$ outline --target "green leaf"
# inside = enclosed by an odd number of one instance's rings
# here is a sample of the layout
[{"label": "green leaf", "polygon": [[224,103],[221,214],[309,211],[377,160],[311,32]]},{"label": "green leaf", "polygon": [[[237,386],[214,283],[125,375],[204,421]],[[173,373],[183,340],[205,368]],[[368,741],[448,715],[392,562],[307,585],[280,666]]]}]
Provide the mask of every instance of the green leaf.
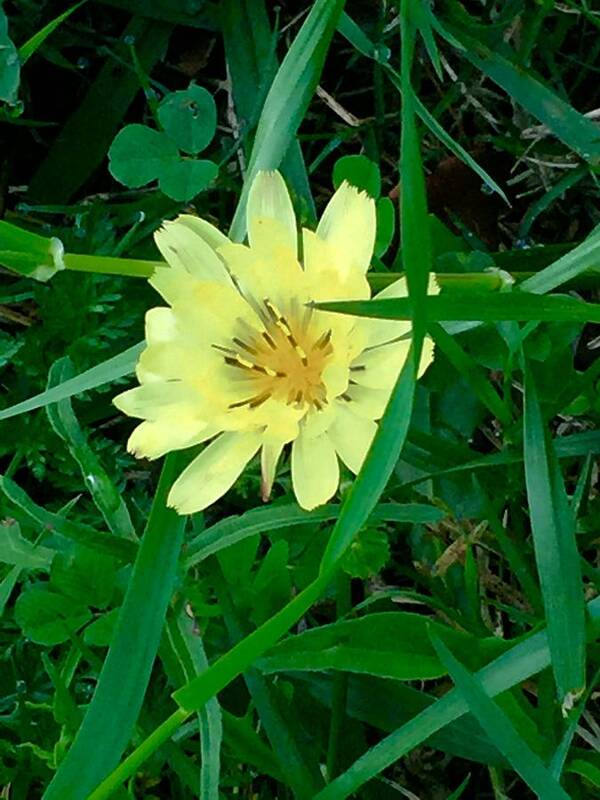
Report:
[{"label": "green leaf", "polygon": [[105,609],[109,604],[113,594],[114,586],[115,560],[106,555],[95,552],[84,546],[76,546],[71,553],[57,553],[52,563],[50,574],[50,587],[77,602],[99,609]]},{"label": "green leaf", "polygon": [[[470,291],[466,292],[455,292],[427,297],[425,313],[428,320],[433,322],[446,321],[469,321],[492,322],[507,321],[600,322],[600,304],[583,302],[573,297],[558,295],[545,296],[517,291],[503,293]],[[326,310],[366,317],[399,320],[409,320],[415,318],[410,298],[385,298],[369,300],[315,303],[315,307]]]},{"label": "green leaf", "polygon": [[255,624],[260,625],[289,601],[292,589],[291,574],[288,567],[289,555],[289,546],[285,540],[280,540],[272,544],[260,565],[252,586],[252,592],[254,597],[251,617]]},{"label": "green leaf", "polygon": [[246,231],[246,203],[251,184],[258,171],[277,169],[294,138],[318,84],[329,45],[344,4],[344,0],[316,0],[301,28],[291,45],[270,87],[259,121],[242,193],[237,206],[230,232],[231,239],[242,241]]},{"label": "green leaf", "polygon": [[377,227],[376,239],[374,247],[374,254],[378,257],[382,257],[388,249],[392,241],[395,232],[396,224],[396,209],[393,202],[387,197],[377,199],[376,207]]},{"label": "green leaf", "polygon": [[390,551],[387,534],[382,530],[374,528],[364,528],[358,535],[342,559],[341,568],[352,577],[365,579],[378,573],[383,568],[390,558]]},{"label": "green leaf", "polygon": [[543,420],[535,384],[530,370],[526,366],[525,375],[524,439],[524,455],[525,475],[536,561],[542,590],[553,670],[560,700],[568,709],[585,689],[585,620],[584,599],[579,556],[575,535],[575,522],[571,511],[556,457]]},{"label": "green leaf", "polygon": [[141,187],[158,178],[167,171],[171,165],[178,162],[180,157],[176,145],[163,133],[140,124],[131,124],[119,131],[112,144],[108,153],[109,161],[109,169],[114,178],[128,187],[133,188]]},{"label": "green leaf", "polygon": [[[59,403],[46,405],[46,412],[52,427],[59,437],[64,440],[71,455],[77,463],[94,502],[100,511],[109,528],[113,534],[137,540],[125,501],[98,460],[76,418],[69,399],[64,397]],[[48,389],[61,384],[73,376],[72,362],[66,357],[55,362],[49,371]]]},{"label": "green leaf", "polygon": [[49,238],[41,236],[1,220],[0,225],[0,263],[16,272],[43,282],[49,280],[57,271],[65,269],[64,254],[64,248],[62,242],[56,237]]},{"label": "green leaf", "polygon": [[210,160],[179,159],[163,164],[161,168],[159,178],[159,187],[163,193],[174,200],[183,201],[189,201],[206,188],[216,176],[218,172],[218,166]]},{"label": "green leaf", "polygon": [[17,522],[8,520],[0,524],[0,563],[16,566],[20,568],[48,570],[55,554],[53,550],[33,543],[22,537],[20,527]]},{"label": "green leaf", "polygon": [[28,399],[0,411],[0,420],[4,420],[48,405],[98,387],[134,372],[139,355],[145,346],[144,341],[113,357],[85,371],[81,374]]},{"label": "green leaf", "polygon": [[158,108],[158,119],[164,130],[181,151],[194,155],[205,149],[212,140],[216,132],[217,116],[215,103],[211,94],[203,87],[191,84],[187,89],[170,93],[163,99]]},{"label": "green leaf", "polygon": [[516,771],[536,794],[546,800],[570,800],[569,796],[553,777],[541,760],[518,734],[507,715],[487,694],[479,678],[471,674],[454,656],[444,642],[432,632],[432,641],[440,659],[445,665],[459,691],[466,701],[471,711],[487,734]]},{"label": "green leaf", "polygon": [[[431,643],[428,630],[431,623],[427,616],[412,613],[396,611],[369,614],[359,619],[346,620],[318,627],[286,639],[267,652],[257,664],[266,673],[290,670],[325,670],[334,669],[402,680],[429,680],[447,674]],[[439,626],[445,637],[450,638],[464,652],[468,652],[471,663],[480,666],[506,647],[505,643],[496,639],[477,639],[470,635]]]},{"label": "green leaf", "polygon": [[186,519],[166,508],[165,500],[180,465],[176,456],[171,455],[166,458],[148,522],[136,559],[109,651],[103,666],[96,689],[81,726],[70,749],[44,794],[44,800],[85,800],[91,791],[118,762],[131,736],[141,706],[160,639],[167,607],[172,592],[178,556]]},{"label": "green leaf", "polygon": [[13,104],[17,101],[20,78],[20,65],[19,56],[16,48],[8,34],[8,23],[6,15],[0,4],[0,100]]},{"label": "green leaf", "polygon": [[91,618],[91,613],[85,604],[79,603],[63,594],[52,591],[42,584],[34,584],[19,596],[15,605],[15,619],[26,637],[37,644],[52,646],[69,640],[72,634],[88,622]]},{"label": "green leaf", "polygon": [[333,169],[333,185],[337,190],[344,181],[364,191],[376,200],[379,196],[381,191],[381,178],[379,166],[363,155],[350,155],[339,158],[336,162]]},{"label": "green leaf", "polygon": [[96,620],[86,627],[83,637],[85,644],[90,646],[107,647],[111,642],[118,619],[119,609],[115,608],[99,616]]}]

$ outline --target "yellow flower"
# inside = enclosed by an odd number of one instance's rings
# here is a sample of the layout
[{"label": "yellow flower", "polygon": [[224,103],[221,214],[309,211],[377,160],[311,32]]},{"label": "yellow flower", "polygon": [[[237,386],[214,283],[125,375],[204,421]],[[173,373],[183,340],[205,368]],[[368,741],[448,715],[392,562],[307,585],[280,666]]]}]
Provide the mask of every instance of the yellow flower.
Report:
[{"label": "yellow flower", "polygon": [[[285,184],[278,172],[258,174],[249,193],[247,216],[249,245],[235,244],[205,220],[185,214],[166,224],[154,235],[168,266],[158,268],[150,281],[169,306],[150,309],[146,316],[146,347],[135,370],[141,385],[114,398],[115,405],[126,414],[144,420],[131,435],[127,448],[138,457],[156,458],[168,452],[211,440],[174,483],[167,501],[182,515],[209,507],[230,488],[253,457],[261,450],[263,500],[268,499],[283,446],[291,442],[291,474],[296,499],[307,510],[329,501],[339,485],[339,457],[354,474],[360,469],[410,345],[410,322],[359,319],[309,308],[310,301],[370,298],[370,289],[365,276],[372,256],[376,225],[374,201],[345,182],[330,200],[315,232],[302,230],[302,265],[299,259],[296,220]],[[382,291],[378,297],[407,296],[403,278]],[[423,373],[433,358],[433,345],[427,338],[420,367]],[[439,291],[432,279],[430,293]]]}]

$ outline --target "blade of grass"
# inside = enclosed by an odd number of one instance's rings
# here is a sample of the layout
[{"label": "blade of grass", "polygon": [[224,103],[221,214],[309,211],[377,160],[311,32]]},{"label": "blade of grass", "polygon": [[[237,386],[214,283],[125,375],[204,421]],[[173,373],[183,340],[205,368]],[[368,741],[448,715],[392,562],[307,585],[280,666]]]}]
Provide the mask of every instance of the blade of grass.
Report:
[{"label": "blade of grass", "polygon": [[[220,521],[208,528],[186,544],[184,566],[186,570],[204,560],[211,555],[257,533],[266,533],[282,528],[334,521],[338,519],[341,506],[329,504],[309,512],[305,511],[295,504],[290,505],[253,509],[240,516],[230,517]],[[383,521],[422,523],[432,523],[441,521],[444,517],[444,513],[435,507],[422,504],[405,504],[387,503],[376,506],[369,518],[372,522]]]},{"label": "blade of grass", "polygon": [[556,457],[543,420],[535,384],[530,369],[525,366],[524,431],[524,456],[525,476],[535,554],[544,603],[553,670],[559,697],[564,709],[570,708],[585,688],[585,612],[579,555],[575,538],[575,524]]},{"label": "blade of grass", "polygon": [[431,639],[441,661],[445,665],[459,692],[468,704],[470,710],[497,748],[506,758],[514,769],[534,792],[545,800],[570,800],[569,796],[553,777],[537,754],[533,752],[517,732],[506,714],[487,694],[480,679],[467,670],[438,636],[432,633]]},{"label": "blade of grass", "polygon": [[[600,303],[588,303],[569,296],[556,295],[546,296],[517,291],[503,293],[489,292],[456,292],[428,297],[426,311],[428,322],[451,321],[468,321],[491,322],[507,321],[600,322]],[[384,298],[369,300],[315,303],[315,307],[330,311],[368,317],[398,320],[414,320],[414,309],[409,298]]]},{"label": "blade of grass", "polygon": [[450,336],[440,325],[435,323],[428,326],[429,332],[438,347],[445,355],[458,372],[465,377],[474,392],[493,415],[505,425],[510,425],[512,420],[510,412],[506,404],[490,384],[484,372],[471,357],[458,343],[455,337]]},{"label": "blade of grass", "polygon": [[[436,733],[468,712],[467,703],[457,690],[453,689],[432,705],[425,709],[365,753],[353,765],[318,794],[314,800],[344,800],[368,781]],[[487,695],[491,697],[501,693],[526,680],[549,666],[550,656],[547,632],[541,631],[514,646],[507,652],[476,673]],[[591,620],[590,635],[596,635],[600,627],[600,597],[588,603],[588,613]]]},{"label": "blade of grass", "polygon": [[574,278],[589,269],[600,270],[600,226],[597,226],[587,238],[579,245],[534,275],[526,279],[520,286],[522,291],[540,294],[548,292]]},{"label": "blade of grass", "polygon": [[240,242],[246,234],[246,205],[248,193],[257,171],[277,169],[294,138],[317,86],[331,39],[344,5],[344,0],[316,0],[300,30],[291,45],[269,89],[258,124],[253,148],[243,188],[230,230],[230,238]]},{"label": "blade of grass", "polygon": [[[115,535],[137,540],[128,509],[124,500],[87,441],[87,437],[81,428],[72,408],[70,400],[66,398],[57,403],[46,405],[46,412],[51,425],[56,434],[65,442],[72,457],[77,463],[94,502],[104,518],[108,527]],[[54,363],[49,371],[48,389],[63,382],[72,376],[73,369],[71,359],[63,358]]]},{"label": "blade of grass", "polygon": [[25,64],[28,60],[61,23],[86,2],[86,0],[82,0],[58,16],[53,19],[23,44],[18,49],[21,65]]},{"label": "blade of grass", "polygon": [[115,356],[64,382],[28,399],[0,411],[0,421],[37,409],[98,387],[134,372],[139,355],[145,346],[143,341]]},{"label": "blade of grass", "polygon": [[6,475],[0,475],[0,489],[7,498],[11,502],[27,515],[26,516],[41,528],[53,531],[64,537],[98,551],[112,555],[122,561],[128,562],[133,560],[137,551],[137,546],[133,541],[107,534],[100,533],[94,528],[79,522],[75,523],[58,514],[53,513],[38,505],[29,497],[25,491]]},{"label": "blade of grass", "polygon": [[[219,800],[220,757],[223,728],[221,709],[217,698],[213,696],[197,714],[200,736],[200,788],[199,797],[203,800]],[[175,621],[173,618],[168,619],[165,634],[178,661],[182,684],[193,679],[208,668],[208,662],[201,637],[194,630],[194,621],[190,619],[186,612],[182,610]]]},{"label": "blade of grass", "polygon": [[165,507],[166,497],[180,466],[179,455],[168,455],[165,461],[147,525],[138,552],[112,641],[91,702],[75,739],[44,795],[44,800],[84,800],[92,789],[118,762],[131,736],[143,699],[158,646],[168,603],[171,595],[186,518]]},{"label": "blade of grass", "polygon": [[502,42],[496,41],[493,48],[473,34],[473,27],[468,30],[447,23],[443,26],[437,17],[431,14],[432,24],[439,34],[455,47],[459,45],[461,55],[507,92],[511,98],[522,106],[570,148],[591,164],[600,164],[600,139],[596,124],[576,110],[547,87],[537,75],[515,62],[513,51]]}]

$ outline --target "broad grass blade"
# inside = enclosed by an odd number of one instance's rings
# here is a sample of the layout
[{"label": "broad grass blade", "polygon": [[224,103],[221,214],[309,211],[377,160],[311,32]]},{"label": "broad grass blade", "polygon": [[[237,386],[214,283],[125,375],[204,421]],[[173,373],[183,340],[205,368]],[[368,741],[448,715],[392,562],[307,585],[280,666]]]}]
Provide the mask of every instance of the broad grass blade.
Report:
[{"label": "broad grass blade", "polygon": [[272,83],[264,104],[258,125],[251,157],[243,189],[230,230],[230,238],[239,241],[244,238],[246,231],[246,208],[247,196],[254,177],[258,171],[277,169],[295,136],[318,83],[331,39],[344,5],[344,0],[317,0],[289,49]]},{"label": "broad grass blade", "polygon": [[146,529],[142,539],[112,641],[93,697],[73,744],[43,796],[45,800],[85,800],[95,786],[115,767],[130,739],[144,696],[157,650],[172,589],[186,519],[165,506],[166,497],[178,470],[179,456],[168,455],[165,462]]},{"label": "broad grass blade", "polygon": [[569,708],[585,689],[585,661],[586,651],[584,599],[579,556],[575,536],[575,524],[556,457],[544,423],[533,377],[527,366],[525,372],[524,435],[524,467],[535,554],[544,603],[552,665],[559,697],[565,708]]},{"label": "broad grass blade", "polygon": [[440,659],[450,674],[457,688],[481,726],[514,769],[537,795],[545,800],[569,800],[569,796],[553,777],[539,757],[518,734],[507,715],[487,694],[479,678],[469,672],[455,657],[440,638],[432,633],[432,641]]}]

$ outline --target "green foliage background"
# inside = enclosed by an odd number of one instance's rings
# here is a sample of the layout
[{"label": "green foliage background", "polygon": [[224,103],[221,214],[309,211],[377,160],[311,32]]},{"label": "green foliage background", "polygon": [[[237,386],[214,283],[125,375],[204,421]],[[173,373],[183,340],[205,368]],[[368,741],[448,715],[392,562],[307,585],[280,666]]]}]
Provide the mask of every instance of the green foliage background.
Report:
[{"label": "green foliage background", "polygon": [[[600,790],[600,743],[593,711],[599,665],[598,534],[598,270],[600,266],[598,15],[591,2],[364,2],[335,0],[270,4],[260,0],[91,0],[71,6],[57,0],[5,0],[0,11],[0,373],[0,788],[11,800],[108,798],[393,798],[591,798]],[[376,198],[378,231],[370,282],[378,290],[406,271],[411,298],[337,306],[338,311],[414,320],[414,364],[425,332],[436,340],[436,361],[417,384],[410,361],[400,378],[360,476],[345,475],[336,501],[309,514],[294,504],[286,463],[278,476],[272,503],[259,509],[259,466],[253,463],[229,494],[205,513],[180,519],[164,505],[168,489],[190,453],[167,457],[162,464],[135,461],[124,449],[132,423],[115,412],[110,400],[130,379],[143,335],[143,313],[157,301],[145,281],[159,257],[151,236],[162,221],[187,208],[243,240],[246,191],[256,170],[281,168],[302,221],[309,225],[344,178]],[[426,299],[427,272],[437,273],[441,297]]]}]

